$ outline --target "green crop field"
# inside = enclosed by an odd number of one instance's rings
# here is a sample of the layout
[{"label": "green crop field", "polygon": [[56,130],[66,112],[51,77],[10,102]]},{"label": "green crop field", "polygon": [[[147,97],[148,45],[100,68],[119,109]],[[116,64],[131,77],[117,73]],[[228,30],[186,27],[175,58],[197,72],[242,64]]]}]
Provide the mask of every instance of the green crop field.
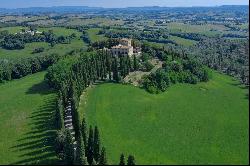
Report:
[{"label": "green crop field", "polygon": [[94,88],[89,89],[81,101],[80,108],[81,117],[85,114],[88,124],[99,126],[103,145],[106,147],[109,161],[112,164],[118,164],[120,154],[123,153],[127,156],[131,154],[135,156],[137,164],[249,164],[249,135],[249,117],[247,90],[230,77],[213,72],[213,79],[206,83],[200,83],[196,85],[184,84],[177,84],[170,87],[167,92],[156,95],[149,94],[145,90],[129,85],[114,84],[110,83],[99,85]]},{"label": "green crop field", "polygon": [[18,80],[11,81],[4,84],[0,84],[0,134],[1,132],[0,141],[0,164],[54,164],[58,162],[53,146],[55,138],[54,117],[54,111],[56,96],[55,94],[44,81],[45,72],[34,74]]}]

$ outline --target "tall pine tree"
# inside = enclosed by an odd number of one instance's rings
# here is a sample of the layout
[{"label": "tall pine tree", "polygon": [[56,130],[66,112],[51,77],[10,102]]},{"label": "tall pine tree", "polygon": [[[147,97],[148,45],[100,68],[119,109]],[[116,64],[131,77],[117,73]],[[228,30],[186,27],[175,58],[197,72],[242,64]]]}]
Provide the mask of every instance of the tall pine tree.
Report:
[{"label": "tall pine tree", "polygon": [[93,157],[93,131],[92,126],[90,126],[89,133],[88,141],[87,150],[87,159],[89,164],[92,165],[94,155]]},{"label": "tall pine tree", "polygon": [[80,132],[79,134],[80,128],[79,115],[77,111],[77,110],[79,103],[79,98],[77,93],[76,80],[75,82],[72,78],[71,82],[70,91],[69,89],[69,94],[71,99],[72,111],[73,125],[75,130],[75,134],[78,139]]},{"label": "tall pine tree", "polygon": [[78,140],[76,151],[76,154],[75,165],[86,165],[87,163],[87,159],[85,155],[84,143],[83,141],[82,134],[80,134]]},{"label": "tall pine tree", "polygon": [[99,162],[100,152],[100,143],[99,132],[97,126],[95,126],[94,135],[94,144],[93,142],[94,148],[93,146],[94,154],[94,158],[96,162]]},{"label": "tall pine tree", "polygon": [[113,79],[114,81],[119,82],[120,81],[119,76],[120,78],[119,74],[118,67],[117,57],[114,57],[113,66]]},{"label": "tall pine tree", "polygon": [[125,165],[125,158],[124,154],[121,154],[120,158],[120,162],[119,165]]},{"label": "tall pine tree", "polygon": [[86,118],[83,118],[81,128],[82,139],[83,139],[85,152],[86,154],[87,148],[87,125],[85,119]]},{"label": "tall pine tree", "polygon": [[64,154],[65,158],[64,158],[66,163],[69,164],[73,164],[74,158],[74,151],[73,142],[71,134],[69,130],[66,130],[66,133],[64,147]]},{"label": "tall pine tree", "polygon": [[135,160],[134,156],[130,155],[128,156],[127,165],[137,165],[135,164]]},{"label": "tall pine tree", "polygon": [[102,147],[100,158],[99,163],[99,165],[107,165],[108,164],[107,161],[106,151],[104,147]]},{"label": "tall pine tree", "polygon": [[134,71],[135,71],[139,69],[139,64],[137,59],[135,55],[133,55],[133,67]]}]

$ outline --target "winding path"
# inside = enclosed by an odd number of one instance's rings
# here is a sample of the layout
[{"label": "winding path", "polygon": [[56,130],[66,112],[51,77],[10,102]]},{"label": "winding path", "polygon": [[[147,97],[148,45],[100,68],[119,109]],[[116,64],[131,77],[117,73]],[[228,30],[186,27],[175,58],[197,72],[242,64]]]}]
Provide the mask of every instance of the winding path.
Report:
[{"label": "winding path", "polygon": [[75,132],[72,121],[72,106],[71,99],[69,99],[65,110],[65,115],[64,124],[65,128],[69,130],[71,134],[73,143],[74,150],[76,151],[76,148],[77,142],[75,138]]}]

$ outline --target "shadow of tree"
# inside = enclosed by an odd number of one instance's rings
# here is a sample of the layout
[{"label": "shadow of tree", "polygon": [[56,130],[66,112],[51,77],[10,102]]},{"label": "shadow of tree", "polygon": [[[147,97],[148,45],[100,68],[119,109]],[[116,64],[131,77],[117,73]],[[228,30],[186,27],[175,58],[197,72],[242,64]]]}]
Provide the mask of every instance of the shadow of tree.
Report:
[{"label": "shadow of tree", "polygon": [[249,100],[249,92],[245,95],[245,99]]},{"label": "shadow of tree", "polygon": [[242,89],[249,89],[249,87],[239,82],[236,82],[234,79],[232,84],[231,82],[230,85],[236,86]]},{"label": "shadow of tree", "polygon": [[[21,153],[19,156],[22,160],[10,163],[16,165],[16,164],[49,165],[47,164],[54,165],[63,164],[56,156],[54,148],[54,143],[56,134],[55,121],[55,109],[56,101],[55,97],[48,97],[44,103],[44,105],[40,106],[38,110],[34,111],[29,117],[30,121],[31,122],[27,124],[31,127],[31,131],[25,133],[22,138],[18,139],[16,145],[12,147],[13,151]],[[30,89],[28,93],[40,93],[45,94],[50,92],[46,92],[42,92],[42,88],[45,91],[48,89],[43,81],[43,83],[34,86]],[[43,88],[46,88],[45,90]]]},{"label": "shadow of tree", "polygon": [[230,83],[230,85],[236,86],[236,87],[247,90],[244,98],[245,99],[249,100],[249,86],[247,86],[243,84],[242,84],[239,82],[235,82],[235,81],[233,78],[234,83]]},{"label": "shadow of tree", "polygon": [[37,84],[35,84],[31,87],[30,87],[26,93],[27,94],[36,94],[47,95],[51,93],[52,91],[53,93],[53,89],[50,88],[47,82],[48,81],[43,80],[43,81]]}]

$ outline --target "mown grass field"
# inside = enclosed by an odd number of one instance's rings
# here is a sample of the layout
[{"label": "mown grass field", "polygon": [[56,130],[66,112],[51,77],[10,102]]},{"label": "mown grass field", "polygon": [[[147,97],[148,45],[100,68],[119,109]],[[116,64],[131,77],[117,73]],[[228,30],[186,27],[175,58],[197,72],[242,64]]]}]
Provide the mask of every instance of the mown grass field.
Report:
[{"label": "mown grass field", "polygon": [[45,72],[34,74],[18,80],[11,81],[4,84],[0,84],[0,156],[0,164],[52,164],[59,163],[54,150],[55,130],[54,114],[56,98],[56,94],[51,90],[49,88],[44,79]]},{"label": "mown grass field", "polygon": [[[39,31],[46,31],[53,30],[53,34],[54,33],[58,36],[62,35],[64,36],[68,36],[72,34],[72,33],[76,33],[77,37],[76,38],[72,40],[70,44],[57,44],[53,47],[51,47],[48,43],[42,42],[37,42],[29,43],[25,44],[25,48],[20,50],[8,50],[1,48],[0,49],[0,58],[5,58],[9,59],[33,56],[35,56],[43,54],[50,54],[52,53],[65,54],[75,49],[77,49],[86,48],[86,44],[84,43],[82,39],[80,39],[81,33],[77,31],[72,29],[68,29],[61,27],[55,27],[51,28],[38,28]],[[3,29],[7,30],[12,33],[20,32],[21,27],[8,27]],[[32,54],[32,53],[35,48],[39,48],[40,47],[44,47],[45,51],[41,53],[36,54]]]},{"label": "mown grass field", "polygon": [[206,83],[200,83],[196,85],[182,84],[172,85],[167,92],[157,95],[151,95],[142,89],[128,85],[114,84],[111,83],[99,85],[94,88],[88,90],[80,105],[80,110],[81,116],[86,116],[88,124],[94,125],[98,125],[100,132],[103,145],[107,148],[108,160],[111,164],[118,164],[120,154],[124,153],[127,157],[129,153],[134,155],[138,164],[249,164],[249,125],[249,114],[247,94],[247,90],[242,87],[230,77],[213,72],[213,79]]}]

